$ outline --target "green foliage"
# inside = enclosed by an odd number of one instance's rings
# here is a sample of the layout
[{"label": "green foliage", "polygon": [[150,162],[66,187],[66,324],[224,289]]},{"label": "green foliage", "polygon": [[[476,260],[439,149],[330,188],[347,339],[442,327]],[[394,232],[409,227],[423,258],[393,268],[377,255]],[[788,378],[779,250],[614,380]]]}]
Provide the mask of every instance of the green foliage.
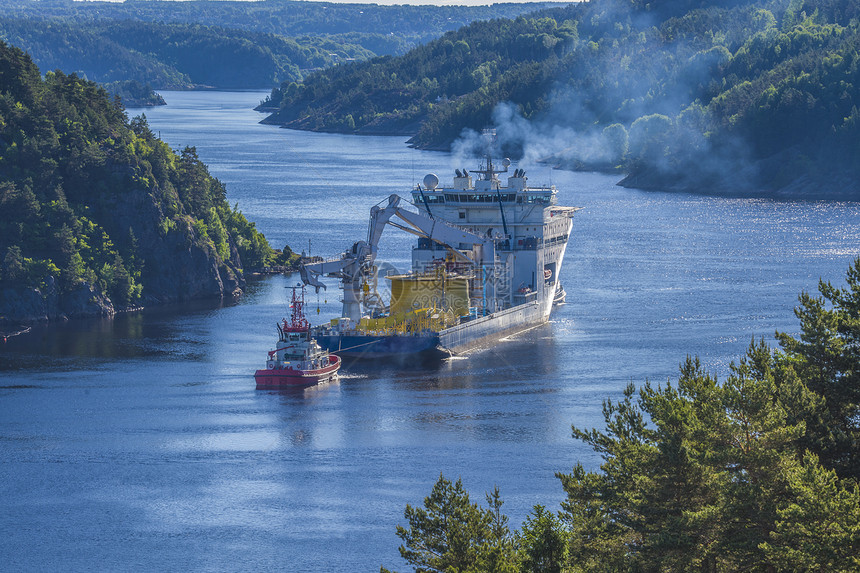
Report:
[{"label": "green foliage", "polygon": [[779,510],[773,541],[763,543],[761,548],[766,558],[780,570],[822,571],[846,573],[860,569],[860,492],[857,484],[843,486],[839,481],[835,472],[821,467],[815,455],[809,455],[803,466],[791,468],[788,475],[788,485],[791,501]]},{"label": "green foliage", "polygon": [[303,70],[330,66],[342,59],[368,59],[375,54],[359,46],[313,36],[292,39],[273,34],[188,24],[121,20],[76,21],[70,18],[46,18],[40,14],[24,18],[0,17],[0,36],[29,52],[41,69],[75,70],[80,76],[109,85],[114,93],[139,94],[143,85],[150,84],[158,88],[186,88],[194,85],[227,88],[258,88],[301,79]]},{"label": "green foliage", "polygon": [[377,55],[403,53],[410,47],[430,41],[445,33],[477,20],[504,17],[510,18],[545,7],[554,3],[507,3],[477,6],[390,5],[383,6],[366,3],[362,5],[281,0],[249,4],[241,1],[198,0],[193,4],[167,4],[162,2],[86,3],[69,0],[54,0],[35,3],[12,0],[0,0],[0,13],[17,18],[52,17],[66,21],[100,25],[109,22],[135,21],[153,23],[190,24],[197,28],[216,26],[249,32],[297,37],[315,36],[330,43],[319,47],[332,52],[330,45],[359,45]]},{"label": "green foliage", "polygon": [[[629,153],[619,155],[618,130],[607,131],[600,154],[592,147],[561,158],[573,167],[624,168],[640,186],[765,191],[782,188],[803,174],[830,182],[838,170],[848,182],[860,180],[860,166],[855,158],[860,149],[858,57],[860,53],[860,8],[851,0],[746,1],[645,3],[602,0],[532,13],[512,20],[500,19],[474,23],[396,57],[377,58],[359,65],[323,70],[296,84],[281,86],[274,101],[281,106],[267,121],[309,130],[409,134],[413,146],[446,149],[467,128],[479,130],[492,124],[498,103],[508,102],[533,124],[535,138],[561,127],[573,133],[600,134],[609,126],[620,125],[630,133]],[[856,198],[860,184],[839,184],[843,194]],[[528,143],[515,140],[513,150]]]},{"label": "green foliage", "polygon": [[414,133],[420,121],[421,126],[415,140],[420,146],[453,140],[465,126],[479,128],[488,122],[495,103],[510,100],[527,104],[533,110],[543,109],[544,102],[539,100],[552,83],[553,68],[537,64],[537,60],[557,58],[573,47],[577,39],[576,25],[569,21],[560,25],[552,18],[520,18],[513,21],[497,20],[478,22],[414,49],[399,58],[379,58],[353,66],[332,68],[310,76],[301,84],[283,84],[276,98],[281,109],[266,121],[310,129],[338,131]]},{"label": "green foliage", "polygon": [[620,165],[626,160],[629,149],[629,136],[628,132],[623,125],[616,123],[604,128],[602,133],[604,141],[606,141],[608,150],[609,162],[615,165]]},{"label": "green foliage", "polygon": [[666,156],[673,132],[673,121],[668,117],[661,114],[652,114],[636,119],[631,126],[629,137],[629,152],[634,161],[652,163]]},{"label": "green foliage", "polygon": [[825,407],[810,429],[807,446],[819,455],[823,464],[845,477],[860,479],[860,428],[856,425],[860,411],[860,258],[848,270],[846,288],[837,288],[828,282],[820,281],[818,298],[803,292],[799,298],[800,304],[794,311],[800,322],[801,333],[797,338],[785,333],[777,333],[777,337],[785,353],[785,362],[795,370],[811,390],[823,398]]},{"label": "green foliage", "polygon": [[[790,506],[797,502],[797,483],[789,478],[801,471],[824,472],[814,456],[804,457],[797,451],[806,431],[806,422],[794,415],[797,405],[815,400],[810,391],[763,342],[752,346],[722,385],[703,371],[697,360],[688,359],[682,368],[677,388],[644,386],[635,400],[632,385],[620,404],[605,403],[606,432],[574,430],[574,434],[604,456],[600,473],[585,472],[580,466],[571,474],[560,476],[569,498],[564,505],[573,530],[572,561],[589,564],[614,563],[616,567],[644,569],[767,570],[775,565],[771,558],[784,549],[787,538],[778,532]],[[840,484],[833,491],[857,503],[860,499],[852,485]]]},{"label": "green foliage", "polygon": [[162,105],[166,104],[162,96],[154,92],[153,87],[149,84],[143,84],[136,80],[127,80],[123,81],[111,82],[104,84],[105,89],[111,94],[120,98],[126,107],[142,107]]},{"label": "green foliage", "polygon": [[134,305],[144,295],[148,284],[163,283],[158,258],[168,244],[201,249],[237,276],[243,265],[256,268],[268,265],[275,255],[264,236],[235,208],[228,206],[225,187],[210,174],[192,147],[177,154],[153,135],[143,116],[128,121],[121,105],[94,83],[58,71],[47,73],[43,81],[26,53],[0,42],[0,196],[0,254],[0,283],[35,287],[56,286],[61,294],[86,281],[122,307]]},{"label": "green foliage", "polygon": [[14,284],[21,280],[25,276],[25,272],[24,260],[22,256],[20,247],[16,245],[8,246],[3,262],[3,274],[2,279]]},{"label": "green foliage", "polygon": [[522,527],[522,532],[519,539],[521,562],[520,570],[524,573],[560,573],[565,570],[568,557],[568,534],[564,525],[558,517],[550,512],[544,506],[536,505],[532,515],[528,516]]},{"label": "green foliage", "polygon": [[[705,371],[698,359],[688,357],[681,366],[678,384],[627,386],[620,401],[604,401],[605,429],[573,429],[573,434],[603,458],[598,471],[587,471],[580,462],[567,474],[557,474],[567,496],[557,517],[538,505],[513,538],[517,553],[506,553],[506,566],[523,571],[613,572],[622,571],[856,571],[860,565],[860,480],[858,472],[857,429],[860,361],[860,262],[858,258],[848,271],[844,289],[821,281],[819,298],[802,293],[796,313],[801,323],[801,336],[777,335],[784,350],[773,350],[763,341],[753,341],[722,383]],[[457,556],[477,556],[487,537],[462,533],[483,530],[490,517],[470,503],[459,481],[453,486],[441,477],[421,511],[406,507],[411,529],[398,528],[398,535],[407,542],[400,552],[417,571],[470,570],[451,558],[436,561],[456,546]]]},{"label": "green foliage", "polygon": [[400,548],[400,555],[419,572],[496,572],[515,571],[512,565],[515,555],[513,541],[506,526],[507,518],[499,512],[502,504],[497,488],[487,496],[489,509],[482,509],[475,503],[471,502],[459,479],[454,484],[440,475],[430,495],[424,499],[424,508],[407,505],[404,515],[410,527],[397,526],[397,535],[405,542]]}]

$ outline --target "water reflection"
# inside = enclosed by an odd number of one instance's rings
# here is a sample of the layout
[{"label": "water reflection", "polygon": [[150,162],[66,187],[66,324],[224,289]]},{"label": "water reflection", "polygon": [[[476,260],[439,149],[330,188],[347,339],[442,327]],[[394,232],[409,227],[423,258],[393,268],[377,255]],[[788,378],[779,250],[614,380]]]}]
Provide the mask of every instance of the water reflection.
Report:
[{"label": "water reflection", "polygon": [[0,346],[0,370],[42,369],[57,370],[92,365],[91,358],[96,361],[171,357],[183,360],[203,360],[207,354],[205,333],[193,328],[214,313],[237,302],[216,299],[155,307],[136,313],[121,313],[112,318],[81,319],[55,323],[34,325],[29,334],[12,338]]},{"label": "water reflection", "polygon": [[[190,555],[205,556],[195,570],[288,569],[299,571],[367,571],[400,564],[394,529],[406,504],[420,502],[440,473],[459,477],[476,497],[499,483],[514,526],[538,503],[554,507],[564,495],[554,474],[582,461],[588,469],[598,467],[600,456],[571,438],[570,426],[603,427],[602,400],[619,395],[627,383],[676,378],[678,362],[693,352],[720,375],[746,348],[752,336],[797,328],[791,309],[802,290],[815,290],[819,276],[838,283],[860,247],[860,204],[767,202],[639,192],[618,188],[611,176],[554,172],[561,204],[580,205],[561,277],[569,303],[556,309],[550,324],[504,340],[484,350],[438,363],[346,363],[336,383],[283,392],[256,391],[253,374],[278,336],[273,323],[288,313],[284,286],[295,284],[296,277],[267,276],[251,282],[240,304],[181,305],[114,319],[57,325],[0,346],[0,481],[3,485],[0,556],[20,556],[18,570],[77,570],[173,569]],[[254,111],[245,125],[217,133],[221,115],[205,112],[183,119],[176,100],[147,116],[173,147],[193,144],[246,214],[275,245],[304,249],[312,237],[314,254],[335,254],[365,234],[368,205],[411,186],[408,168],[414,156],[418,178],[448,162],[449,156],[410,150],[401,141],[303,133],[258,126]],[[333,289],[311,298],[315,324],[340,315],[339,293]],[[408,258],[408,242],[393,233],[381,251]],[[219,98],[219,94],[192,92],[173,96],[199,102]],[[301,156],[322,162],[310,171]],[[85,542],[118,538],[122,543]]]},{"label": "water reflection", "polygon": [[534,382],[551,379],[556,375],[558,366],[557,351],[554,332],[551,324],[544,324],[466,353],[446,359],[417,359],[413,357],[406,357],[400,360],[362,359],[345,360],[342,371],[358,379],[375,384],[382,379],[401,388],[416,391],[441,390],[486,389],[501,385],[509,391],[518,392],[517,387],[528,392],[535,392]]},{"label": "water reflection", "polygon": [[304,403],[311,403],[319,399],[323,395],[332,392],[339,392],[340,376],[335,376],[332,380],[318,384],[307,386],[286,386],[278,388],[257,389],[257,393],[263,395],[270,395],[280,397],[283,404],[294,405]]}]

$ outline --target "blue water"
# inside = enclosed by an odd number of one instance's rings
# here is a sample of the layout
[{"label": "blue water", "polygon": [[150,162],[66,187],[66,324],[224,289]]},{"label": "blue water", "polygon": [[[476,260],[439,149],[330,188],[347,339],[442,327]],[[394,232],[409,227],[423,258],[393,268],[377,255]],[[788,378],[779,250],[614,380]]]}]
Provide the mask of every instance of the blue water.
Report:
[{"label": "blue water", "polygon": [[[825,202],[783,202],[636,191],[618,188],[614,177],[528,167],[531,182],[557,184],[560,204],[580,206],[561,276],[569,297],[548,325],[504,341],[494,348],[433,366],[348,365],[338,383],[285,394],[255,391],[252,375],[275,340],[274,322],[286,313],[286,289],[297,277],[272,277],[251,283],[238,305],[185,305],[102,321],[83,321],[42,328],[0,346],[0,554],[4,570],[192,570],[378,571],[380,565],[403,570],[395,529],[407,503],[420,504],[440,473],[462,479],[476,501],[498,484],[513,526],[517,526],[537,502],[555,508],[564,495],[554,473],[568,471],[578,460],[595,469],[600,460],[570,436],[570,426],[602,426],[601,401],[619,396],[626,383],[675,379],[679,362],[693,353],[721,377],[754,337],[772,338],[774,330],[797,331],[792,309],[801,290],[815,290],[819,277],[841,285],[847,265],[860,254],[860,204]],[[176,149],[191,145],[227,187],[228,196],[275,245],[332,256],[365,236],[369,207],[392,193],[405,193],[430,170],[445,178],[464,163],[443,153],[410,150],[402,137],[373,138],[294,132],[257,124],[261,116],[249,110],[265,93],[167,92],[168,107],[145,110],[152,129]],[[382,240],[383,257],[399,268],[408,264],[410,239],[393,231]],[[331,289],[309,301],[315,321],[338,315],[338,293]]]}]

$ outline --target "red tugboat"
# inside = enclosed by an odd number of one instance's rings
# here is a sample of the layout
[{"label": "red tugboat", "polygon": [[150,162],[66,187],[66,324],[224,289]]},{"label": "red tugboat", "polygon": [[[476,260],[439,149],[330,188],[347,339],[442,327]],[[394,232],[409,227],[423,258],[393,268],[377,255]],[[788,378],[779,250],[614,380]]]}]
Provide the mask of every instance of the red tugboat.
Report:
[{"label": "red tugboat", "polygon": [[255,371],[256,389],[265,389],[314,385],[320,382],[325,382],[335,378],[341,364],[341,358],[322,349],[310,335],[310,325],[303,312],[304,302],[304,286],[299,299],[294,286],[292,297],[290,322],[285,318],[281,324],[277,324],[279,335],[276,349],[268,352],[267,369]]}]

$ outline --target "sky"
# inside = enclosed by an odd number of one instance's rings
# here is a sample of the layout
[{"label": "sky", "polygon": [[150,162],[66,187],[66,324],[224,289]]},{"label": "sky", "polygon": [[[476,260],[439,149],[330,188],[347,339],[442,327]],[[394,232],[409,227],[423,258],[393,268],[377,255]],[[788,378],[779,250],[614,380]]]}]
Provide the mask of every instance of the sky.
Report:
[{"label": "sky", "polygon": [[[414,5],[426,5],[449,6],[453,5],[462,6],[472,6],[487,5],[499,3],[524,3],[544,0],[375,0],[362,2],[354,0],[307,0],[310,1],[322,1],[345,4],[346,3],[368,4],[389,5],[407,4]],[[560,1],[558,0],[546,0],[549,1]]]},{"label": "sky", "polygon": [[[354,0],[304,0],[306,1],[327,2],[343,4],[367,4],[390,5],[425,5],[448,6],[477,6],[494,4],[499,3],[524,3],[544,0],[368,0],[364,1]],[[121,2],[125,0],[95,0],[99,1]],[[259,1],[257,0],[233,0],[236,1]],[[174,1],[195,1],[193,0],[171,0]],[[94,1],[92,0],[74,0],[77,1]],[[559,1],[557,0],[546,0],[549,1]],[[566,0],[560,0],[562,3]]]}]

